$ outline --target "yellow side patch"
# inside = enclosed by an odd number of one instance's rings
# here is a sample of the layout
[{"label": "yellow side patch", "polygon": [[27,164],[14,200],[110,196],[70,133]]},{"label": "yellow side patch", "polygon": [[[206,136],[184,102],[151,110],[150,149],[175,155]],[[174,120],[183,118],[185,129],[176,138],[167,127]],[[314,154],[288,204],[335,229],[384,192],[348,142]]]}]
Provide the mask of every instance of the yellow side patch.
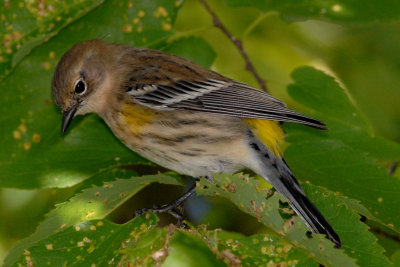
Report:
[{"label": "yellow side patch", "polygon": [[277,156],[282,157],[281,153],[279,149],[279,143],[283,142],[284,133],[280,126],[276,122],[268,120],[262,119],[255,119],[245,118],[247,119],[242,119],[250,128],[256,137],[260,139],[267,147],[269,149]]},{"label": "yellow side patch", "polygon": [[123,105],[121,112],[121,115],[127,124],[128,127],[132,133],[136,134],[140,134],[144,129],[144,127],[152,123],[156,114],[154,110],[151,109],[144,106],[132,103],[126,102]]}]

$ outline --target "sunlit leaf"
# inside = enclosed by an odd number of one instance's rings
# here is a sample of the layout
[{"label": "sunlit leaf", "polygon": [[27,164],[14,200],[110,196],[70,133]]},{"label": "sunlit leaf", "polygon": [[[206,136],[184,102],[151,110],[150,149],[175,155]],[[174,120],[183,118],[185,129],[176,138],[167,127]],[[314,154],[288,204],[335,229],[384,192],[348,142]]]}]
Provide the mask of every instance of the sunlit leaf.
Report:
[{"label": "sunlit leaf", "polygon": [[156,226],[158,219],[154,214],[149,213],[145,216],[141,216],[123,225],[118,225],[105,220],[93,220],[87,221],[71,226],[60,232],[52,235],[38,242],[25,250],[16,263],[16,265],[21,264],[26,266],[101,266],[106,264],[110,266],[117,266],[123,255],[119,251],[125,249],[126,246],[136,242],[141,236],[149,231]]},{"label": "sunlit leaf", "polygon": [[47,215],[45,220],[41,223],[35,233],[18,243],[10,252],[5,262],[5,266],[11,266],[18,256],[28,247],[45,238],[70,226],[83,221],[98,219],[103,219],[109,214],[147,185],[154,182],[169,184],[182,185],[179,179],[169,176],[160,174],[156,175],[138,176],[133,175],[131,171],[117,169],[107,171],[96,175],[92,179],[103,179],[102,176],[107,176],[118,180],[110,182],[106,182],[101,186],[96,186],[88,188],[77,194],[68,201],[60,204]]}]

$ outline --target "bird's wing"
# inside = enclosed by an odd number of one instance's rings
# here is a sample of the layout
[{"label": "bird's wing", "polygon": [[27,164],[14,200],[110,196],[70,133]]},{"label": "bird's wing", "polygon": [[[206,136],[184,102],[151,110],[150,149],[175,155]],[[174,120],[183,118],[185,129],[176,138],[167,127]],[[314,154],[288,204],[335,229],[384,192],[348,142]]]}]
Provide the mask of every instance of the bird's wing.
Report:
[{"label": "bird's wing", "polygon": [[212,79],[205,81],[186,81],[182,80],[171,85],[143,84],[130,87],[127,93],[133,97],[140,103],[154,109],[176,109],[223,114],[243,118],[255,118],[299,123],[322,129],[326,129],[324,123],[317,120],[296,112],[287,108],[285,104],[279,100],[262,91],[236,81],[227,81]]}]

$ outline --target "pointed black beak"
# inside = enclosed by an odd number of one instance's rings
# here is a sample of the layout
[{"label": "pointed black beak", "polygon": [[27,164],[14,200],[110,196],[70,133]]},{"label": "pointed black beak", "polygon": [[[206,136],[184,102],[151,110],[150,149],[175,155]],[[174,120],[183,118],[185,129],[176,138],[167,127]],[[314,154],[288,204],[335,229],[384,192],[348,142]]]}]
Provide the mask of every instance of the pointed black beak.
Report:
[{"label": "pointed black beak", "polygon": [[77,109],[77,105],[73,105],[69,110],[63,111],[62,124],[62,134],[64,135],[69,125],[72,120]]}]

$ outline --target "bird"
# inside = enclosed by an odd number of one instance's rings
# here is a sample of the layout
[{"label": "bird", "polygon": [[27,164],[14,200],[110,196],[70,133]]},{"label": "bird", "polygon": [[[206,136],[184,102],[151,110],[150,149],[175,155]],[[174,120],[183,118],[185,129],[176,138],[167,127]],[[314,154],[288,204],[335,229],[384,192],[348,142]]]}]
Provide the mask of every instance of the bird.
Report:
[{"label": "bird", "polygon": [[[229,78],[180,57],[156,50],[106,42],[100,39],[94,39],[81,42],[71,47],[61,58],[56,67],[52,81],[52,93],[56,104],[62,111],[62,134],[64,134],[75,116],[94,113],[100,116],[118,139],[130,149],[153,162],[183,175],[212,178],[212,173],[232,173],[246,168],[251,170],[262,177],[287,199],[290,206],[315,233],[324,234],[337,248],[341,248],[341,239],[321,213],[308,198],[286,162],[279,148],[285,134],[276,121],[302,124],[321,130],[327,129],[323,122],[289,109],[284,103],[266,92]],[[183,198],[193,195],[195,187],[186,193]]]}]

